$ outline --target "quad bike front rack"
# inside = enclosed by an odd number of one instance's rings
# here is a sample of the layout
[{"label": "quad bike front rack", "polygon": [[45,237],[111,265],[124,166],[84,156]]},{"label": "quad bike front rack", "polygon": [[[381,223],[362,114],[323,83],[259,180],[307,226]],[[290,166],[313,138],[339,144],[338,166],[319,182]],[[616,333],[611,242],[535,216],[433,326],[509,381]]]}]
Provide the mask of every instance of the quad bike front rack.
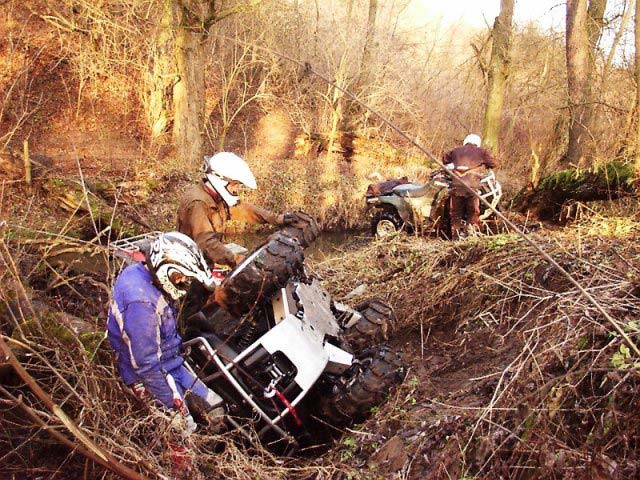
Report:
[{"label": "quad bike front rack", "polygon": [[[272,418],[263,410],[246,390],[240,384],[231,371],[238,367],[238,363],[252,354],[260,347],[259,341],[225,364],[218,353],[218,349],[213,349],[208,341],[202,337],[196,337],[183,343],[183,349],[196,348],[205,355],[208,361],[213,361],[225,378],[260,417],[265,422],[265,426],[257,433],[258,438],[262,438],[269,430],[273,430],[283,439],[296,448],[298,445],[298,441],[277,424],[289,413],[297,419],[295,407],[303,398],[306,392],[303,392],[292,401],[285,404],[285,408]],[[229,415],[224,417],[250,441],[255,442],[248,430]],[[185,362],[188,368],[197,376],[189,362]],[[209,377],[205,377],[201,379],[206,383]]]},{"label": "quad bike front rack", "polygon": [[158,231],[150,232],[130,237],[117,240],[110,243],[110,248],[113,252],[114,256],[123,259],[127,263],[131,263],[144,261],[145,257],[144,253],[150,246],[163,232]]},{"label": "quad bike front rack", "polygon": [[[141,262],[145,260],[145,253],[151,245],[163,232],[159,231],[154,231],[120,239],[109,244],[114,256],[123,259],[127,263]],[[224,245],[235,255],[244,255],[248,252],[247,248],[235,243],[228,243]]]},{"label": "quad bike front rack", "polygon": [[[489,170],[489,173],[481,179],[479,195],[484,199],[495,209],[497,206],[503,194],[502,188],[501,184],[497,181],[494,170]],[[481,220],[485,220],[493,214],[492,209],[486,209],[479,218]]]}]

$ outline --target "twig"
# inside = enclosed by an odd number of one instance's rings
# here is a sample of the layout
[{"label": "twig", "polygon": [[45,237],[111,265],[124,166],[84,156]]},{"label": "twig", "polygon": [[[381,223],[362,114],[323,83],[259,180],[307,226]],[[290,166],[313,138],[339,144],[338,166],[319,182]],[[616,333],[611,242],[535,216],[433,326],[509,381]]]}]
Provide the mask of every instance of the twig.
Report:
[{"label": "twig", "polygon": [[12,366],[14,370],[34,393],[47,407],[65,426],[70,433],[79,441],[81,445],[77,445],[70,441],[54,430],[46,429],[53,435],[60,440],[66,445],[73,449],[78,449],[82,454],[105,467],[124,478],[132,480],[144,480],[146,477],[118,462],[107,452],[93,442],[66,414],[38,384],[35,380],[24,368],[4,341],[4,335],[0,335],[0,354],[2,354],[4,361]]}]

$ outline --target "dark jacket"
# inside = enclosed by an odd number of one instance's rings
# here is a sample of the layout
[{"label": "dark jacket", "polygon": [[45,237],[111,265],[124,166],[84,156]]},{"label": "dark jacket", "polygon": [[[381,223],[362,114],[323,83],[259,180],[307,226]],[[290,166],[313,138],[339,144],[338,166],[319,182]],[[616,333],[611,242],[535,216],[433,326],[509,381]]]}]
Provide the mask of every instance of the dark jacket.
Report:
[{"label": "dark jacket", "polygon": [[455,169],[454,171],[459,179],[454,180],[452,190],[452,194],[458,196],[468,196],[472,195],[461,185],[463,184],[476,191],[479,189],[482,176],[479,170],[482,166],[491,169],[498,167],[498,162],[486,149],[470,144],[455,148],[446,154],[444,158],[444,164],[452,163]]},{"label": "dark jacket", "polygon": [[178,212],[178,230],[192,238],[210,261],[220,264],[234,266],[235,262],[233,253],[224,246],[223,239],[227,220],[242,221],[247,223],[281,225],[283,217],[261,208],[242,201],[229,209],[220,196],[216,199],[204,189],[202,183],[191,187],[186,191],[181,200]]}]

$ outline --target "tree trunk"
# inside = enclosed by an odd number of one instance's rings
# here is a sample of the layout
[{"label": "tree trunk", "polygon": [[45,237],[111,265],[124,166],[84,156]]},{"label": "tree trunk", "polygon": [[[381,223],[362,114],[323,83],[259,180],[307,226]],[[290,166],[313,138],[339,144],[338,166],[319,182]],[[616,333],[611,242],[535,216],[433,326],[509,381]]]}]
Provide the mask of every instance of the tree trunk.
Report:
[{"label": "tree trunk", "polygon": [[587,32],[589,40],[589,44],[592,52],[596,52],[596,48],[601,36],[604,24],[604,16],[607,5],[607,0],[590,0],[589,2],[587,14]]},{"label": "tree trunk", "polygon": [[316,59],[317,57],[318,45],[319,37],[320,13],[319,0],[315,0],[314,5],[315,3],[315,26],[314,39],[313,58]]},{"label": "tree trunk", "polygon": [[173,88],[174,104],[174,113],[173,136],[180,159],[188,165],[197,166],[203,161],[204,147],[205,103],[205,69],[207,65],[207,51],[210,46],[210,30],[215,23],[237,13],[245,12],[259,4],[261,0],[255,0],[230,6],[225,9],[216,10],[216,0],[173,0],[178,12],[178,26],[176,34],[175,50],[178,79]]},{"label": "tree trunk", "polygon": [[370,80],[369,77],[372,67],[372,61],[374,56],[375,36],[375,30],[378,6],[378,0],[370,0],[369,3],[368,15],[366,32],[360,71],[360,76],[358,84],[362,86],[366,86]]},{"label": "tree trunk", "polygon": [[[332,88],[332,94],[330,128],[328,139],[327,153],[330,155],[334,152],[334,146],[339,135],[340,130],[344,130],[345,126],[349,121],[345,118],[348,114],[348,107],[345,113],[344,96],[342,91],[336,88]],[[335,84],[344,89],[347,83],[347,57],[349,46],[345,44],[334,79]],[[351,31],[352,25],[353,0],[347,0],[347,18],[346,31]]]},{"label": "tree trunk", "polygon": [[593,159],[593,153],[597,145],[594,140],[591,128],[596,122],[597,111],[595,107],[598,91],[594,88],[595,82],[597,46],[601,36],[604,23],[604,15],[607,5],[607,0],[590,0],[587,6],[587,0],[567,0],[567,44],[566,48],[570,121],[569,126],[569,144],[564,159],[566,163],[581,166],[590,165]]},{"label": "tree trunk", "polygon": [[635,172],[636,178],[640,177],[640,1],[636,1],[635,18],[635,69],[636,91],[636,102],[635,109],[636,123],[635,156]]},{"label": "tree trunk", "polygon": [[509,74],[509,54],[511,42],[513,11],[515,0],[501,0],[501,7],[500,14],[495,20],[492,33],[493,39],[489,72],[489,86],[483,126],[483,137],[486,147],[496,152],[498,148],[501,118],[504,98],[505,85]]},{"label": "tree trunk", "polygon": [[588,107],[585,103],[588,98],[588,82],[590,75],[590,66],[589,39],[587,31],[587,0],[567,0],[566,31],[566,55],[568,82],[568,98],[570,118],[569,129],[569,143],[564,159],[565,163],[581,166],[585,165],[586,147],[588,141],[589,133],[587,125],[588,115]]},{"label": "tree trunk", "polygon": [[[338,105],[335,112],[336,114],[330,135],[330,141],[332,145],[335,135],[340,133],[340,150],[346,160],[350,161],[354,152],[353,142],[356,136],[355,131],[357,120],[364,113],[359,103],[347,98],[337,98]],[[369,0],[369,4],[364,43],[359,73],[357,73],[352,91],[362,98],[367,86],[371,84],[371,73],[373,69],[373,59],[375,55],[375,43],[376,21],[378,10],[378,0]],[[352,29],[352,18],[353,0],[349,0],[348,7],[347,31]],[[338,75],[343,78],[345,87],[347,82],[346,68],[342,68]],[[343,58],[344,62],[346,54],[346,49]]]},{"label": "tree trunk", "polygon": [[190,21],[188,12],[181,6],[180,18],[176,36],[176,59],[178,79],[173,88],[174,106],[174,115],[173,136],[179,158],[187,165],[195,167],[202,162],[204,151],[204,128],[205,66],[205,52],[207,33],[196,22]]},{"label": "tree trunk", "polygon": [[603,68],[601,84],[606,84],[610,70],[612,68],[614,59],[616,55],[617,49],[622,39],[626,34],[628,25],[632,17],[632,12],[634,9],[634,0],[630,0],[623,13],[619,29],[616,33],[610,50]]},{"label": "tree trunk", "polygon": [[[327,152],[329,155],[333,153],[334,148],[338,135],[340,127],[344,125],[343,92],[336,88],[331,87],[330,92],[332,92],[331,105],[330,129],[328,137],[328,143]],[[344,88],[346,80],[346,51],[340,61],[334,80],[337,85]]]},{"label": "tree trunk", "polygon": [[176,70],[172,47],[175,22],[173,0],[164,0],[162,5],[163,11],[157,39],[153,51],[153,63],[150,81],[151,86],[148,101],[148,120],[152,138],[156,140],[162,137],[169,128],[172,118],[172,89],[176,79]]}]

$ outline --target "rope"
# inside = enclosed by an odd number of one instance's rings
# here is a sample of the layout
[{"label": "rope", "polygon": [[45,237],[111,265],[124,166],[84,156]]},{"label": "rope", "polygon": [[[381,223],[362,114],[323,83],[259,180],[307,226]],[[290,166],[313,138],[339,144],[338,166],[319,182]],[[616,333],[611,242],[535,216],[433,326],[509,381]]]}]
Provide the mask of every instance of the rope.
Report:
[{"label": "rope", "polygon": [[[583,286],[539,245],[470,187],[460,182],[465,190],[477,198],[512,230],[537,252],[544,259],[561,273],[571,284],[575,286],[583,297],[599,312],[624,340],[639,358],[640,350],[623,328],[618,321],[613,318]],[[339,86],[333,81],[313,69],[308,62],[303,62],[281,52],[262,46],[222,35],[219,37],[241,45],[256,48],[280,57],[300,66],[322,80],[328,85],[338,90],[372,114],[403,138],[409,142],[427,157],[444,170],[452,179],[457,178],[452,172],[445,168],[443,162],[412,138],[379,112],[362,101],[349,91]]]}]

